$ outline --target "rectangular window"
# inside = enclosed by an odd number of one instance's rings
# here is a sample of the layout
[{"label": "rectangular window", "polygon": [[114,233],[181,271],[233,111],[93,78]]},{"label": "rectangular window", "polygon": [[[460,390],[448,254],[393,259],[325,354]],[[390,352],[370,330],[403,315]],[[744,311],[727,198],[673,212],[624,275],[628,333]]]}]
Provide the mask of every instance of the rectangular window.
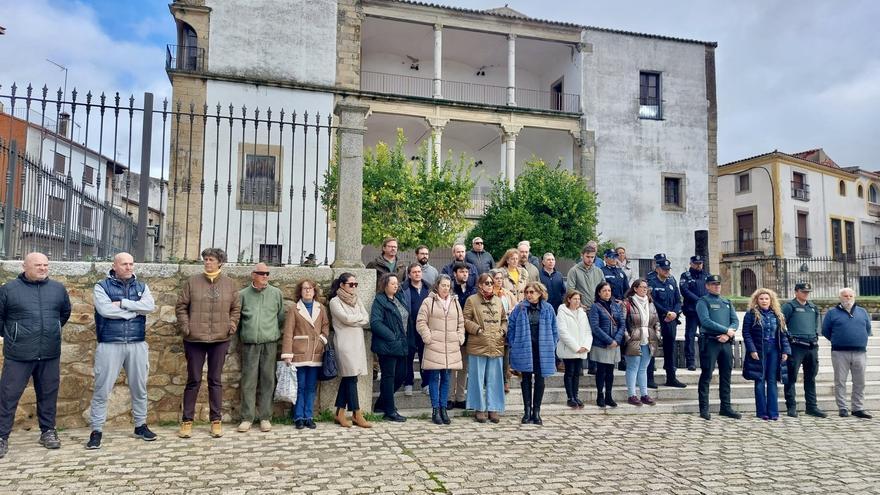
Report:
[{"label": "rectangular window", "polygon": [[54,157],[53,172],[60,174],[64,174],[66,171],[66,158],[62,153],[55,152]]},{"label": "rectangular window", "polygon": [[253,152],[255,145],[247,143],[241,143],[239,150],[240,161],[238,188],[238,208],[242,210],[271,211],[280,211],[281,203],[282,172],[281,167],[281,146],[270,146],[268,151],[265,146],[261,146],[259,152]]},{"label": "rectangular window", "polygon": [[685,176],[682,174],[676,174],[666,173],[661,175],[662,199],[662,209],[668,211],[683,211],[686,209],[685,198]]},{"label": "rectangular window", "polygon": [[281,265],[282,251],[282,246],[275,244],[260,244],[259,251],[259,259],[260,261],[270,265]]},{"label": "rectangular window", "polygon": [[741,193],[750,192],[750,176],[749,171],[745,173],[741,174],[736,177],[736,192]]},{"label": "rectangular window", "polygon": [[662,119],[661,78],[661,74],[657,72],[640,72],[639,117],[645,119]]},{"label": "rectangular window", "polygon": [[806,174],[798,172],[793,172],[791,184],[792,190],[792,198],[803,201],[809,201],[809,186],[806,181]]},{"label": "rectangular window", "polygon": [[831,219],[832,254],[835,259],[839,259],[844,253],[843,244],[843,233],[841,220],[837,219]]},{"label": "rectangular window", "polygon": [[48,200],[48,219],[53,222],[64,222],[64,200],[53,196],[49,196]]},{"label": "rectangular window", "polygon": [[86,165],[84,169],[83,179],[84,183],[89,185],[94,184],[94,173],[95,169],[93,167]]},{"label": "rectangular window", "polygon": [[94,221],[93,223],[94,211],[93,207],[83,205],[80,209],[80,226],[82,229],[89,230],[93,229]]}]

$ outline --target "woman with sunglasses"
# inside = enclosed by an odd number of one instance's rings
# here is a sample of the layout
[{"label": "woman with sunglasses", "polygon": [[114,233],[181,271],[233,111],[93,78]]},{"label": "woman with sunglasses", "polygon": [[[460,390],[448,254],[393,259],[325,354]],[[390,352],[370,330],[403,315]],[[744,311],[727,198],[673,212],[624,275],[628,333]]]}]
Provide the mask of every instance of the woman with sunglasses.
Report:
[{"label": "woman with sunglasses", "polygon": [[505,336],[507,332],[508,320],[500,299],[495,295],[491,276],[487,272],[479,275],[477,282],[478,292],[468,298],[463,309],[465,330],[469,334],[466,345],[468,363],[467,396],[467,408],[475,411],[474,420],[482,424],[488,421],[498,424],[505,405],[503,379],[503,359]]},{"label": "woman with sunglasses", "polygon": [[[364,328],[369,326],[369,315],[358,297],[357,290],[359,284],[355,275],[346,272],[341,274],[331,285],[329,307],[333,330],[333,340],[337,356],[338,374],[340,381],[335,404],[336,408],[335,422],[344,427],[351,427],[352,423],[363,428],[368,428],[372,426],[364,417],[359,406],[357,382],[359,376],[368,376],[368,368],[364,334]],[[346,418],[346,408],[352,412],[352,422]]]},{"label": "woman with sunglasses", "polygon": [[397,422],[405,422],[406,418],[398,413],[395,403],[394,392],[402,386],[406,368],[405,363],[409,347],[406,332],[409,313],[407,301],[399,290],[400,284],[398,277],[392,273],[387,273],[379,278],[377,292],[370,312],[370,325],[372,333],[371,349],[378,357],[381,373],[379,397],[374,407],[374,411],[382,411],[386,420]]},{"label": "woman with sunglasses", "polygon": [[597,285],[594,296],[595,300],[589,311],[588,316],[593,337],[593,345],[589,356],[597,363],[596,377],[597,397],[597,405],[601,408],[608,407],[617,407],[617,403],[613,400],[612,391],[614,367],[620,361],[621,353],[620,347],[623,343],[624,336],[626,329],[626,322],[622,306],[613,299],[610,284],[603,281]]},{"label": "woman with sunglasses", "polygon": [[540,413],[545,386],[545,377],[551,376],[556,372],[555,353],[559,337],[555,313],[551,305],[546,302],[547,291],[544,285],[536,281],[526,282],[523,292],[526,299],[516,305],[510,316],[507,338],[510,348],[510,367],[521,372],[521,388],[523,397],[524,411],[521,423],[543,424]]}]

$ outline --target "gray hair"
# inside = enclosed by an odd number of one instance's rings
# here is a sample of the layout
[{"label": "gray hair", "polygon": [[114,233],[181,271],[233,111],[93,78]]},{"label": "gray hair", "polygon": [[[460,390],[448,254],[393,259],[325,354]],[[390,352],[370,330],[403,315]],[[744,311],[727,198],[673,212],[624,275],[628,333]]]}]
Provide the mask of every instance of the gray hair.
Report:
[{"label": "gray hair", "polygon": [[433,284],[432,291],[437,293],[440,285],[443,281],[448,281],[452,286],[452,281],[451,277],[445,274],[440,274],[435,281],[434,286]]},{"label": "gray hair", "polygon": [[847,287],[845,287],[839,290],[839,297],[841,297],[847,292],[851,292],[855,298],[855,293],[854,289]]},{"label": "gray hair", "polygon": [[542,260],[544,260],[552,256],[555,260],[555,255],[551,252],[547,252],[542,256]]},{"label": "gray hair", "polygon": [[524,241],[520,241],[517,246],[518,248],[524,246],[530,248],[530,241],[526,240],[522,240]]}]

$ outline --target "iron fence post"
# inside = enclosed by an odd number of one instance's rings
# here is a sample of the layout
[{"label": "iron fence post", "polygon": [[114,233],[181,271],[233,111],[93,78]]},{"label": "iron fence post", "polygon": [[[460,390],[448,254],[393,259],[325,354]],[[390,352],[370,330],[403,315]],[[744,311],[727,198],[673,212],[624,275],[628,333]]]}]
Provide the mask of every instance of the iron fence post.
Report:
[{"label": "iron fence post", "polygon": [[17,142],[12,140],[9,147],[7,162],[7,177],[6,198],[4,216],[4,226],[3,259],[9,259],[12,251],[14,236],[14,221],[15,215],[14,190],[17,160]]},{"label": "iron fence post", "polygon": [[150,172],[153,115],[153,93],[145,92],[143,103],[143,115],[140,175],[137,231],[134,257],[137,262],[146,262],[147,229],[148,221],[149,204]]}]

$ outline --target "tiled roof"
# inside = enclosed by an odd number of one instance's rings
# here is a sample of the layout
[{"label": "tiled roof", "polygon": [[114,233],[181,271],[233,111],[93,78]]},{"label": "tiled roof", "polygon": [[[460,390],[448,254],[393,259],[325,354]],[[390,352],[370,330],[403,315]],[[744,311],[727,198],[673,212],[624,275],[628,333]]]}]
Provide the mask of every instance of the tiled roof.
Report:
[{"label": "tiled roof", "polygon": [[441,9],[451,11],[472,14],[487,15],[514,20],[526,20],[534,22],[572,28],[584,29],[619,34],[680,42],[700,44],[713,47],[717,47],[717,42],[711,42],[692,39],[636,32],[593,26],[528,17],[506,6],[497,8],[482,10],[471,9],[444,5],[414,0],[389,0],[394,2]]},{"label": "tiled roof", "polygon": [[844,168],[842,168],[825,155],[825,160],[819,161],[819,157],[825,154],[821,148],[801,152],[792,154],[781,152],[777,150],[737,160],[719,165],[719,168],[731,166],[747,161],[774,155],[791,158],[830,168],[835,170],[853,174],[857,174],[858,167],[853,167],[856,171]]},{"label": "tiled roof", "polygon": [[834,168],[840,168],[838,164],[825,154],[822,148],[819,148],[791,154],[792,156],[816,163]]}]

